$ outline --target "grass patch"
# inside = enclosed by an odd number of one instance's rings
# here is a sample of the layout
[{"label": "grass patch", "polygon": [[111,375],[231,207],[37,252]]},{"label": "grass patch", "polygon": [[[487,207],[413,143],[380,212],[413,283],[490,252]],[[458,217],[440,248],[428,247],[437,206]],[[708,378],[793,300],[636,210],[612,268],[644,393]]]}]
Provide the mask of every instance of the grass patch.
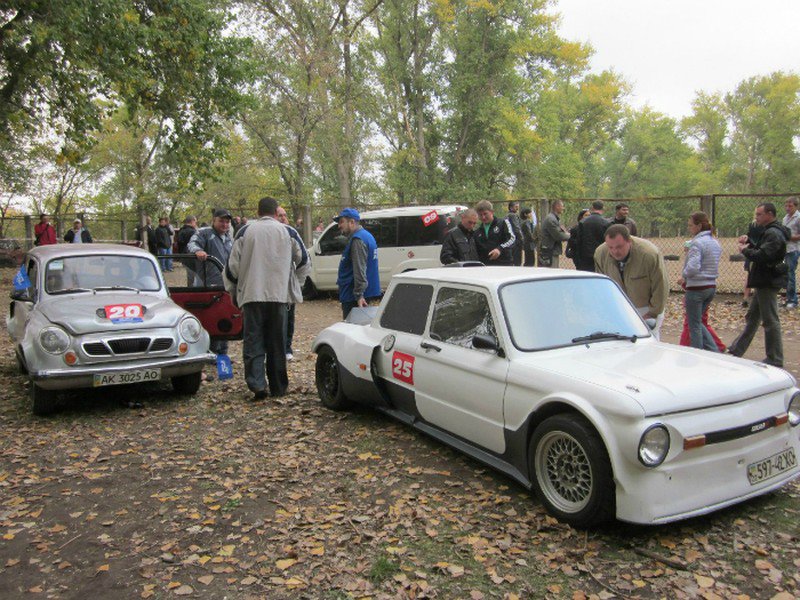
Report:
[{"label": "grass patch", "polygon": [[371,567],[368,577],[375,585],[379,585],[397,573],[400,569],[400,565],[383,555],[378,557]]}]

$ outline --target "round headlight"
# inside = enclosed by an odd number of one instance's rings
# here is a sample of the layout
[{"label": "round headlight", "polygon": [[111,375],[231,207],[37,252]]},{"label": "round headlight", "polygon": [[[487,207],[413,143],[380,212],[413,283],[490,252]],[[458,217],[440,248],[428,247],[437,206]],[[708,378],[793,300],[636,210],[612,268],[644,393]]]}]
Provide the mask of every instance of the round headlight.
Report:
[{"label": "round headlight", "polygon": [[794,394],[790,401],[787,411],[790,425],[794,427],[800,425],[800,392]]},{"label": "round headlight", "polygon": [[658,424],[652,426],[645,431],[641,437],[638,450],[638,456],[641,463],[648,467],[654,467],[659,465],[663,462],[667,455],[670,447],[670,439],[668,431],[663,425]]},{"label": "round headlight", "polygon": [[70,337],[65,331],[58,327],[50,327],[43,328],[39,335],[39,341],[42,348],[47,352],[53,354],[63,354],[68,348],[71,341]]},{"label": "round headlight", "polygon": [[180,332],[182,337],[188,341],[193,343],[199,341],[202,331],[202,327],[199,321],[193,317],[187,317],[180,323]]}]

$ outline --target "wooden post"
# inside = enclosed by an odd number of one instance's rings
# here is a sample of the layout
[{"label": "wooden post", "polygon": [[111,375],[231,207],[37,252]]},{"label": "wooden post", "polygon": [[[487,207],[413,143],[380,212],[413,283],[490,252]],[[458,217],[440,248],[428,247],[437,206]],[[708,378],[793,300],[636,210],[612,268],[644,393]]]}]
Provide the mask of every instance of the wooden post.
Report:
[{"label": "wooden post", "polygon": [[123,243],[127,241],[127,237],[126,222],[123,218],[120,223],[121,231],[121,236],[120,238]]},{"label": "wooden post", "polygon": [[301,236],[306,246],[309,247],[313,242],[313,228],[311,207],[307,205],[303,205],[301,208],[301,212],[303,221],[302,231],[300,231]]},{"label": "wooden post", "polygon": [[30,250],[33,246],[33,230],[32,219],[30,215],[24,215],[25,239],[25,249]]},{"label": "wooden post", "polygon": [[711,222],[713,225],[713,216],[715,205],[714,199],[715,199],[714,195],[703,195],[700,199],[700,210],[708,215]]}]

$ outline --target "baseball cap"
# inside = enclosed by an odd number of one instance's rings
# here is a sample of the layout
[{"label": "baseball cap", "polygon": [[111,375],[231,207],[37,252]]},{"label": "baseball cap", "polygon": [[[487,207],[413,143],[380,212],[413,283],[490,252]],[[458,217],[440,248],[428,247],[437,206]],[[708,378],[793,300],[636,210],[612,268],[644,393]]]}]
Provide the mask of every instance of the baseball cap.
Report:
[{"label": "baseball cap", "polygon": [[223,218],[232,219],[232,216],[230,212],[226,209],[222,208],[219,208],[214,210],[213,217],[218,218],[216,217]]},{"label": "baseball cap", "polygon": [[360,214],[356,209],[347,207],[343,209],[338,216],[333,219],[337,222],[342,218],[349,218],[357,220],[360,220]]},{"label": "baseball cap", "polygon": [[82,223],[81,219],[77,218],[72,222],[75,223]]}]

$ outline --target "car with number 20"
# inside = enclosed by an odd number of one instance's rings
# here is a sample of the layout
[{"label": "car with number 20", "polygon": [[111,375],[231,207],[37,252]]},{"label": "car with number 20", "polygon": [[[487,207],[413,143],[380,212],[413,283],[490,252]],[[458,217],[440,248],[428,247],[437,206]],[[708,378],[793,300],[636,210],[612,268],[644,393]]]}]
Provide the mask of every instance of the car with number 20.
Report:
[{"label": "car with number 20", "polygon": [[29,375],[34,414],[46,414],[56,409],[59,392],[70,389],[100,387],[156,381],[169,378],[176,393],[193,394],[198,390],[204,365],[215,363],[215,355],[209,352],[209,335],[195,316],[173,302],[155,258],[144,250],[129,246],[109,244],[59,244],[37,247],[28,252],[23,266],[30,282],[30,287],[13,290],[7,327],[13,342],[20,371]]},{"label": "car with number 20", "polygon": [[354,310],[347,320],[324,329],[315,340],[317,388],[322,404],[337,411],[354,402],[365,403],[499,470],[535,492],[547,510],[558,519],[578,527],[593,526],[610,519],[645,524],[665,523],[706,513],[776,490],[800,474],[800,391],[787,371],[750,360],[659,342],[619,287],[604,275],[562,270],[458,265],[395,275],[380,306]]}]

